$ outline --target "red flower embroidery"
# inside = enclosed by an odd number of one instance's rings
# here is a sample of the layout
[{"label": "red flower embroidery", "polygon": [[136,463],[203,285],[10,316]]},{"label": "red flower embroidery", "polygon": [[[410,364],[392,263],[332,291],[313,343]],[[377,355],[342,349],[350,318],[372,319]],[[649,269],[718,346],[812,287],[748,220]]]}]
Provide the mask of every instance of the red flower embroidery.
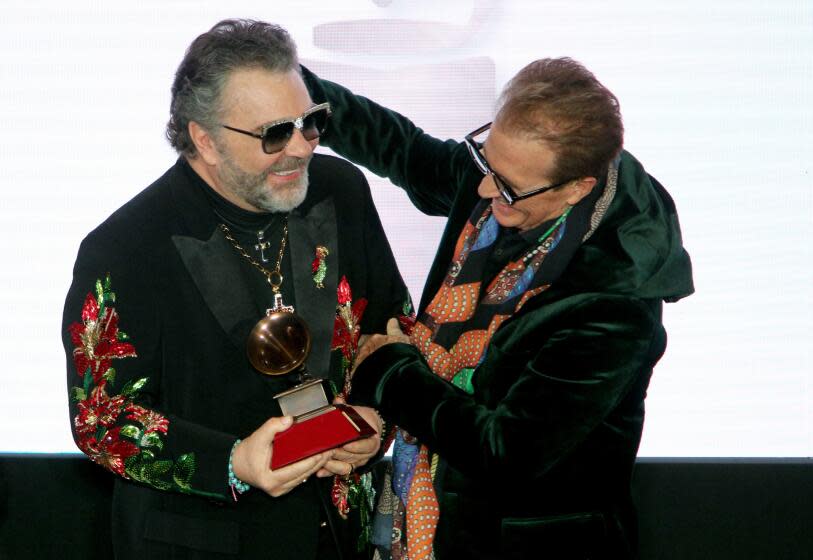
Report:
[{"label": "red flower embroidery", "polygon": [[366,308],[367,302],[366,298],[361,298],[351,305],[349,303],[337,307],[337,314],[334,321],[334,332],[332,342],[332,350],[339,349],[348,361],[352,361],[358,348],[358,343],[360,336],[360,324],[361,318]]},{"label": "red flower embroidery", "polygon": [[109,427],[114,425],[128,399],[120,394],[109,398],[105,390],[105,382],[93,389],[90,397],[77,403],[79,411],[74,420],[77,433],[80,437],[90,434],[95,434],[99,427]]},{"label": "red flower embroidery", "polygon": [[398,315],[397,317],[400,327],[402,331],[405,335],[410,336],[415,325],[416,321],[416,317],[414,313],[408,315]]},{"label": "red flower embroidery", "polygon": [[120,394],[111,396],[116,379],[110,364],[114,358],[136,357],[135,347],[124,341],[127,337],[118,330],[118,317],[113,306],[115,299],[109,276],[96,282],[96,298],[91,293],[85,299],[82,310],[82,322],[70,324],[69,331],[74,346],[73,359],[82,383],[71,390],[72,398],[76,401],[77,413],[74,417],[75,432],[78,447],[96,463],[125,478],[144,483],[161,490],[173,488],[184,492],[212,497],[221,495],[193,489],[191,482],[196,469],[194,453],[184,453],[174,460],[159,456],[165,444],[162,436],[168,433],[169,423],[168,418],[134,403],[140,392],[150,378],[132,379],[122,387]]},{"label": "red flower embroidery", "polygon": [[[335,476],[331,491],[331,498],[332,502],[337,509],[340,515],[345,520],[350,512],[349,493],[350,481],[343,477]],[[354,482],[358,483],[358,474],[354,474]]]},{"label": "red flower embroidery", "polygon": [[100,308],[96,299],[90,292],[86,297],[82,312],[82,324],[74,323],[69,326],[69,332],[73,343],[76,347],[73,352],[74,363],[79,376],[83,378],[89,367],[95,383],[99,383],[104,375],[110,367],[114,358],[135,357],[136,353],[133,345],[119,340],[118,321],[118,316],[114,308],[105,308],[100,318],[99,314]]},{"label": "red flower embroidery", "polygon": [[343,275],[337,289],[337,293],[338,305],[343,306],[351,302],[352,298],[352,293],[348,282],[345,276]]},{"label": "red flower embroidery", "polygon": [[116,427],[106,432],[101,441],[97,441],[95,436],[90,436],[80,439],[79,444],[80,449],[90,457],[96,463],[120,475],[125,478],[129,478],[125,472],[125,462],[128,458],[138,454],[139,450],[138,446],[129,441],[121,439],[120,434],[121,427]]},{"label": "red flower embroidery", "polygon": [[143,427],[145,432],[159,432],[165,434],[167,433],[169,425],[168,419],[162,415],[154,411],[146,409],[138,405],[132,404],[125,409],[128,414],[125,418],[139,422]]}]

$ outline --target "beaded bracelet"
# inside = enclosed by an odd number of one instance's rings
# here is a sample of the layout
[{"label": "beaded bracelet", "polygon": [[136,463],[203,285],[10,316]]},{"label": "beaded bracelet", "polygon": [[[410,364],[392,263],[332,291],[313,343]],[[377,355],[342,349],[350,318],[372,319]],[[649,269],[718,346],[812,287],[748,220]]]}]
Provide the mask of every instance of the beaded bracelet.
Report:
[{"label": "beaded bracelet", "polygon": [[386,422],[383,417],[379,412],[377,409],[373,409],[373,410],[377,416],[381,424],[381,431],[379,435],[382,440],[386,438],[387,432],[387,427]]},{"label": "beaded bracelet", "polygon": [[231,489],[234,501],[237,501],[237,494],[242,494],[250,489],[250,485],[240,480],[233,471],[233,465],[232,461],[234,452],[236,448],[242,440],[238,438],[233,445],[229,456],[228,467],[228,482]]}]

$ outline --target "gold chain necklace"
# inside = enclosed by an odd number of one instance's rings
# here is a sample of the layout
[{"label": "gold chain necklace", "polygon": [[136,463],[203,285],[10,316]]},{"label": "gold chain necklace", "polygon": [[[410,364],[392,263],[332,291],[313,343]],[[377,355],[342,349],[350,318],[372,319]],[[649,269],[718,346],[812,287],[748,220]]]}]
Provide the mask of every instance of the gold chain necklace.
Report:
[{"label": "gold chain necklace", "polygon": [[229,228],[222,222],[219,226],[225,237],[238,253],[265,276],[274,294],[274,304],[257,323],[249,334],[246,348],[249,361],[259,371],[268,375],[281,375],[299,369],[302,381],[309,375],[303,364],[309,353],[311,345],[311,336],[307,325],[301,317],[295,313],[293,306],[285,306],[280,289],[284,278],[280,270],[287,242],[288,230],[287,217],[283,222],[283,233],[274,270],[269,270],[264,267],[245,250],[233,236]]},{"label": "gold chain necklace", "polygon": [[230,230],[223,222],[219,226],[225,237],[232,245],[238,253],[242,256],[265,276],[274,294],[278,294],[284,278],[281,272],[281,265],[286,246],[288,233],[287,216],[283,222],[283,232],[280,244],[280,247],[274,270],[270,271],[263,266],[246,251],[232,235]]}]

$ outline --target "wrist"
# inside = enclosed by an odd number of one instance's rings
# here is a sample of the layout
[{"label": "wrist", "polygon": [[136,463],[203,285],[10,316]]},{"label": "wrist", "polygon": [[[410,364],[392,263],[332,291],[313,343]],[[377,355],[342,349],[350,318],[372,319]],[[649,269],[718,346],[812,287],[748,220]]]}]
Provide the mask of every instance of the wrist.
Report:
[{"label": "wrist", "polygon": [[242,440],[241,439],[237,439],[232,446],[228,462],[228,484],[231,490],[233,498],[236,502],[238,494],[243,494],[251,488],[249,484],[241,480],[234,471],[234,460],[236,452]]},{"label": "wrist", "polygon": [[372,409],[375,414],[378,420],[379,426],[378,425],[379,431],[379,437],[382,439],[386,436],[386,422],[380,413],[377,409],[374,408]]}]

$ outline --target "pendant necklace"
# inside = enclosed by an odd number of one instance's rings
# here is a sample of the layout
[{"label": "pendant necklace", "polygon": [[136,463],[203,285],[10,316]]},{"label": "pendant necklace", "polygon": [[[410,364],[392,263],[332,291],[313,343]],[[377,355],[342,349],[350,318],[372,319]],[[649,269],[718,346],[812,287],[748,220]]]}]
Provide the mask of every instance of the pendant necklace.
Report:
[{"label": "pendant necklace", "polygon": [[[281,266],[287,243],[288,228],[286,216],[283,222],[283,232],[274,270],[268,270],[249,254],[232,235],[230,229],[223,222],[219,226],[225,237],[239,254],[264,275],[274,294],[274,304],[256,324],[249,335],[246,347],[249,360],[257,370],[268,375],[280,375],[288,373],[302,366],[310,351],[311,337],[307,324],[295,311],[293,306],[284,305],[280,291],[284,278],[281,272]],[[258,232],[259,245],[266,245],[260,248],[262,257],[269,244],[261,240],[265,230]]]},{"label": "pendant necklace", "polygon": [[[264,251],[270,248],[270,243],[265,240],[265,231],[269,228],[271,223],[264,228],[256,232],[257,240],[257,244],[254,245],[254,249],[260,253],[260,261],[264,263],[270,262]],[[285,238],[283,236],[283,243],[285,242]]]},{"label": "pendant necklace", "polygon": [[[262,263],[269,263],[269,255],[265,252],[270,249],[271,244],[265,237],[266,233],[276,221],[274,217],[261,229],[254,229],[250,227],[241,226],[228,219],[215,208],[214,213],[222,220],[221,225],[221,231],[225,226],[228,233],[227,237],[233,245],[235,243],[240,244],[231,238],[231,227],[239,231],[253,233],[256,237],[257,241],[253,246],[254,251],[259,254],[259,261]],[[230,228],[225,224],[231,224]],[[243,251],[241,247],[238,252]],[[224,235],[227,233],[224,230]]]}]

